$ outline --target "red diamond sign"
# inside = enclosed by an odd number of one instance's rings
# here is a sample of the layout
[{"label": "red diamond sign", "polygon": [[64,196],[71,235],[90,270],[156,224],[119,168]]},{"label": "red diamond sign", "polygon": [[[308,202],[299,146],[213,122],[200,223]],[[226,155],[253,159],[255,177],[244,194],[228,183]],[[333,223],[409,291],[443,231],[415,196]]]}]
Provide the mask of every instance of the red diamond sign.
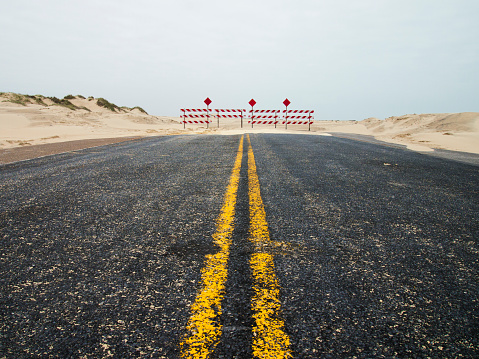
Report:
[{"label": "red diamond sign", "polygon": [[256,103],[257,102],[253,99],[252,98],[249,102],[249,103],[253,108],[254,106]]},{"label": "red diamond sign", "polygon": [[204,102],[208,107],[212,102],[209,98],[206,98]]},{"label": "red diamond sign", "polygon": [[292,103],[286,98],[284,102],[282,103],[287,107]]}]

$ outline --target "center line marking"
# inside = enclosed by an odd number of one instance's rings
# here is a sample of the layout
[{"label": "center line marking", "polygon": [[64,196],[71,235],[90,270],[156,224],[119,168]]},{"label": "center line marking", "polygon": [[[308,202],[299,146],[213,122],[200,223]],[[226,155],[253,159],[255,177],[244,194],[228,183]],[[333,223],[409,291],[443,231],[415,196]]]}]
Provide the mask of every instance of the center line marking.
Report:
[{"label": "center line marking", "polygon": [[248,145],[248,168],[250,223],[249,238],[255,246],[255,253],[251,256],[250,265],[253,275],[253,294],[251,306],[255,323],[253,329],[253,355],[258,358],[292,358],[289,336],[284,332],[284,322],[280,315],[281,307],[279,297],[280,285],[275,275],[273,255],[266,253],[271,246],[271,241],[264,206],[260,192],[260,188],[253,151],[249,135],[247,135]]},{"label": "center line marking", "polygon": [[227,276],[227,265],[234,226],[235,209],[243,152],[243,135],[240,141],[235,162],[227,189],[224,198],[224,203],[217,221],[216,230],[213,236],[214,243],[221,247],[218,253],[206,256],[205,266],[202,270],[200,290],[191,309],[192,313],[186,328],[188,333],[180,344],[182,358],[208,358],[219,342],[222,331],[222,326],[219,319],[222,313],[221,304],[224,295]]}]

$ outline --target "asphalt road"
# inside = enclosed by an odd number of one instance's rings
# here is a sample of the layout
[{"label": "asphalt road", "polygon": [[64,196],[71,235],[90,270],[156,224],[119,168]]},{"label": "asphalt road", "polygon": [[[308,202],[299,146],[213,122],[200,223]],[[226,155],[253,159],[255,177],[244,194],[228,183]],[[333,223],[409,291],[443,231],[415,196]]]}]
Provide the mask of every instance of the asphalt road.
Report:
[{"label": "asphalt road", "polygon": [[[137,140],[0,166],[0,358],[137,357],[180,358],[180,342],[188,335],[186,328],[199,289],[205,259],[219,251],[213,239],[241,136],[174,136]],[[272,246],[268,251],[274,258],[274,271],[280,287],[281,309],[274,314],[284,321],[284,332],[289,336],[290,350],[294,358],[479,358],[479,167],[397,148],[336,137],[254,134],[250,136]],[[227,265],[228,274],[220,319],[223,332],[211,358],[251,358],[254,322],[251,304],[254,295],[250,259],[256,249],[247,236],[250,231],[248,149],[245,142],[238,186],[232,238]]]}]

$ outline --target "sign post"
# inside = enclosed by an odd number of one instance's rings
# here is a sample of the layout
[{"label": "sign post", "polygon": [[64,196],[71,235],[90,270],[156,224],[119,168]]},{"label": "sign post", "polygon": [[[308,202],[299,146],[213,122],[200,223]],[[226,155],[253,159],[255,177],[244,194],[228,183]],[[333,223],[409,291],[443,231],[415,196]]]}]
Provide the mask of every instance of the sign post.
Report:
[{"label": "sign post", "polygon": [[286,107],[285,116],[285,129],[287,129],[288,115],[288,106],[289,106],[291,102],[286,98],[283,102],[283,103]]},{"label": "sign post", "polygon": [[254,106],[256,103],[257,102],[253,99],[252,98],[249,102],[249,103],[251,106],[252,107],[251,112],[251,117],[252,129],[254,125],[253,120],[254,122]]},{"label": "sign post", "polygon": [[213,102],[207,97],[204,101],[204,102],[207,106],[207,128],[209,128],[209,105]]}]

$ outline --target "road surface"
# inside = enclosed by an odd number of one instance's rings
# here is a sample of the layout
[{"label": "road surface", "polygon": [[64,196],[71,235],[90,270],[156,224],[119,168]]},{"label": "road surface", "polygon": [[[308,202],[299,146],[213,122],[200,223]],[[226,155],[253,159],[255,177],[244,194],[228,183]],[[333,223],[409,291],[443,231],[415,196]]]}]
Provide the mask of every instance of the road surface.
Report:
[{"label": "road surface", "polygon": [[392,147],[335,137],[295,135],[255,134],[228,136],[176,136],[142,139],[0,166],[0,358],[58,357],[140,357],[163,358],[195,357],[226,358],[275,357],[314,358],[438,358],[479,357],[479,167]]}]

